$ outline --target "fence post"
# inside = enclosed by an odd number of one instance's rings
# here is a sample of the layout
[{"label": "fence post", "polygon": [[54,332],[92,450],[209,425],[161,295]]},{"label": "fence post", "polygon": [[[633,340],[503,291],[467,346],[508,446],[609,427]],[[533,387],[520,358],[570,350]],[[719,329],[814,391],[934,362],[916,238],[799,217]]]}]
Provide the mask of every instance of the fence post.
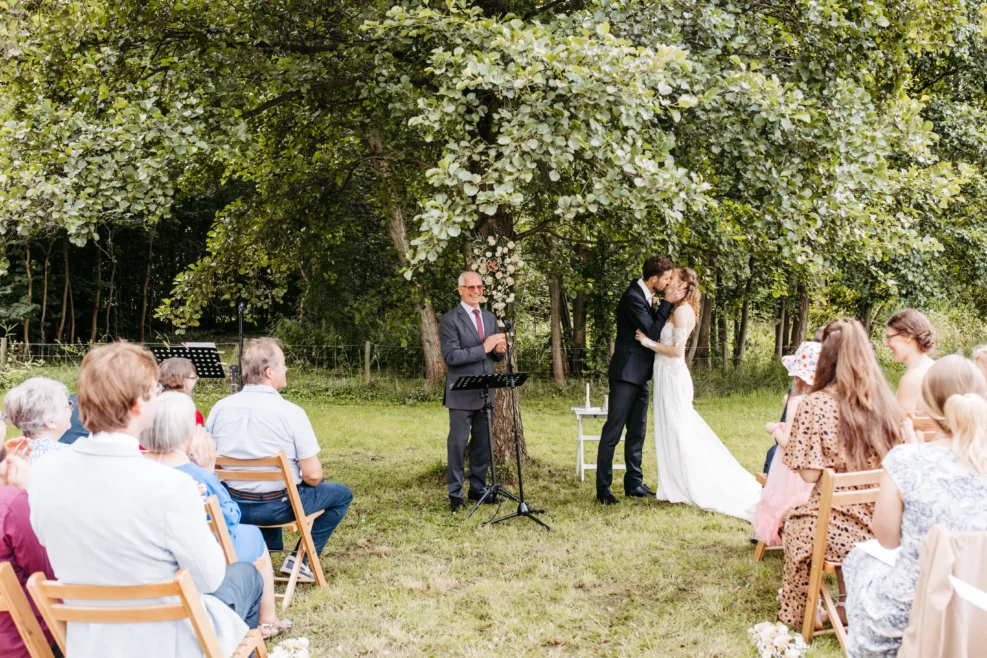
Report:
[{"label": "fence post", "polygon": [[364,348],[364,384],[369,386],[371,377],[371,341],[365,341]]},{"label": "fence post", "polygon": [[0,368],[5,367],[7,362],[7,337],[5,336],[0,339]]}]

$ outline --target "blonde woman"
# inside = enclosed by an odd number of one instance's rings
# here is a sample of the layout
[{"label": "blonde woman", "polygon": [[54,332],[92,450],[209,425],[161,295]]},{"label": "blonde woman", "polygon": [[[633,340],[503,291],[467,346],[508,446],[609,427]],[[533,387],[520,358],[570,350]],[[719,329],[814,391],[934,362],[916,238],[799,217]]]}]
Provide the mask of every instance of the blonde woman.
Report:
[{"label": "blonde woman", "polygon": [[902,445],[891,450],[883,460],[884,473],[874,515],[873,530],[875,537],[885,549],[900,549],[894,566],[889,566],[859,548],[852,550],[842,564],[847,588],[847,615],[849,623],[848,653],[856,658],[892,658],[897,654],[904,631],[908,624],[919,576],[919,554],[923,539],[934,523],[956,531],[987,531],[987,383],[974,363],[954,354],[939,360],[925,375],[921,400],[938,427],[938,436],[932,442]]},{"label": "blonde woman", "polygon": [[972,358],[974,362],[987,379],[987,344],[977,346],[973,351]]},{"label": "blonde woman", "polygon": [[636,337],[643,345],[656,353],[653,368],[653,402],[654,428],[659,477],[656,499],[676,503],[684,503],[751,521],[754,507],[760,499],[761,489],[754,476],[740,465],[708,425],[693,407],[693,380],[683,357],[688,337],[695,327],[700,295],[696,273],[690,268],[677,268],[670,285],[685,290],[684,298],[675,305],[671,318],[662,329],[659,342],[652,341],[638,329]]}]

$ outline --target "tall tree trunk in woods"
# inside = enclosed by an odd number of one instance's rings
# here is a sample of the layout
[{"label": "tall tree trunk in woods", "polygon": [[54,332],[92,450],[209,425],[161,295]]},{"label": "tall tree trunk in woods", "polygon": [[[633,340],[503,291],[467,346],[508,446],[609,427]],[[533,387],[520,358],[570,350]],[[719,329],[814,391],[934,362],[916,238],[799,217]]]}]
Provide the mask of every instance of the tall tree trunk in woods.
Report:
[{"label": "tall tree trunk in woods", "polygon": [[[380,157],[384,153],[382,136],[378,129],[370,129],[366,136],[366,147],[372,158],[371,165],[376,177],[378,196],[388,218],[388,232],[396,251],[399,265],[403,268],[407,266],[407,253],[410,247],[406,234],[406,220],[403,208],[397,199],[386,161]],[[409,296],[413,307],[419,318],[420,331],[424,361],[425,377],[428,382],[437,383],[442,381],[446,372],[446,366],[441,352],[438,319],[430,301],[417,282],[413,281],[409,284]]]},{"label": "tall tree trunk in woods", "polygon": [[728,372],[729,358],[729,346],[728,311],[724,300],[723,305],[717,309],[717,321],[719,344],[721,356],[721,371],[725,376]]},{"label": "tall tree trunk in woods", "polygon": [[871,334],[873,322],[875,315],[874,310],[874,306],[872,302],[869,302],[857,311],[857,318],[863,326],[868,336],[872,335]]},{"label": "tall tree trunk in woods", "polygon": [[[27,303],[29,307],[33,304],[33,280],[31,272],[31,255],[30,244],[26,244],[25,249],[25,262],[27,282]],[[25,317],[23,322],[24,338],[24,357],[28,357],[30,345],[29,332],[32,312],[29,310]]]},{"label": "tall tree trunk in woods", "polygon": [[50,269],[50,256],[53,243],[52,241],[45,252],[45,258],[43,272],[43,284],[41,314],[39,321],[39,325],[41,349],[40,357],[45,358],[44,347],[46,340],[45,324],[46,318],[47,307],[48,285]]},{"label": "tall tree trunk in woods", "polygon": [[117,265],[117,260],[114,248],[112,230],[108,235],[108,240],[107,244],[111,263],[111,275],[109,281],[109,288],[107,296],[107,306],[105,318],[105,334],[108,338],[111,334],[110,319],[114,304],[115,292],[115,276]]},{"label": "tall tree trunk in woods", "polygon": [[306,302],[311,290],[311,279],[305,271],[304,265],[300,264],[299,269],[300,274],[304,282],[304,288],[300,297],[299,302],[298,319],[297,321],[300,328],[304,322],[305,314],[305,310]]},{"label": "tall tree trunk in woods", "polygon": [[715,298],[712,293],[706,292],[703,297],[700,320],[696,340],[696,349],[693,350],[693,355],[698,358],[697,367],[705,366],[709,366],[709,345],[713,312],[713,308],[715,305]]},{"label": "tall tree trunk in woods", "polygon": [[153,251],[153,245],[156,233],[152,230],[149,240],[148,254],[147,255],[144,281],[142,291],[142,296],[139,335],[139,342],[145,343],[145,325],[147,317],[148,297]]},{"label": "tall tree trunk in woods", "polygon": [[551,366],[553,378],[557,384],[564,385],[566,377],[565,369],[566,361],[563,346],[563,340],[561,322],[561,307],[563,303],[560,280],[557,274],[552,274],[549,281],[550,303],[551,354]]},{"label": "tall tree trunk in woods", "polygon": [[55,343],[61,343],[66,321],[66,316],[68,309],[68,302],[70,283],[70,274],[68,248],[68,241],[66,237],[63,242],[64,277],[60,319],[55,339]]},{"label": "tall tree trunk in woods", "polygon": [[704,293],[701,298],[699,316],[697,319],[697,324],[695,329],[690,337],[688,349],[686,353],[686,360],[690,368],[692,368],[698,348],[699,340],[699,336],[705,316],[706,308],[710,302],[708,296]]},{"label": "tall tree trunk in woods", "polygon": [[749,267],[750,273],[746,282],[740,318],[737,324],[735,347],[734,352],[734,365],[739,366],[742,364],[745,352],[749,321],[750,304],[754,274],[753,269],[753,257],[749,262]]},{"label": "tall tree trunk in woods", "polygon": [[792,337],[790,343],[791,349],[794,350],[805,340],[808,329],[808,324],[810,300],[808,288],[806,284],[799,285],[798,300],[799,308],[797,317],[792,329]]},{"label": "tall tree trunk in woods", "polygon": [[581,376],[583,373],[586,345],[586,323],[587,319],[586,306],[586,296],[584,290],[579,290],[576,294],[573,301],[573,319],[572,364],[571,371],[574,376]]},{"label": "tall tree trunk in woods", "polygon": [[76,339],[76,323],[74,303],[74,296],[71,284],[71,279],[69,278],[68,292],[69,296],[70,329],[70,344],[74,344]]},{"label": "tall tree trunk in woods", "polygon": [[786,312],[785,311],[784,300],[780,300],[778,314],[775,320],[775,341],[774,350],[776,358],[780,359],[784,353],[785,319]]},{"label": "tall tree trunk in woods", "polygon": [[97,264],[96,269],[95,296],[91,324],[90,342],[95,342],[97,337],[98,317],[100,306],[102,287],[102,251],[96,243],[96,250]]},{"label": "tall tree trunk in woods", "polygon": [[782,300],[783,307],[782,314],[782,327],[781,331],[782,341],[782,349],[781,351],[783,355],[791,353],[790,350],[790,333],[791,315],[785,306],[785,300]]}]

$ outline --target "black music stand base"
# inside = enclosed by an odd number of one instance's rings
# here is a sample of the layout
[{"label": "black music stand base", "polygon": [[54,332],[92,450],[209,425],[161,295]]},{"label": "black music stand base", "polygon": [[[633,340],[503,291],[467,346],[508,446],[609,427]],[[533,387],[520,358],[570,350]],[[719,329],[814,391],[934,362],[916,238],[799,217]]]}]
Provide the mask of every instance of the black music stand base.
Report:
[{"label": "black music stand base", "polygon": [[492,519],[481,525],[490,525],[498,523],[517,517],[526,517],[540,525],[550,532],[552,528],[535,516],[537,514],[544,514],[546,510],[532,510],[526,502],[519,500],[512,495],[508,496],[518,502],[518,507],[516,512]]}]

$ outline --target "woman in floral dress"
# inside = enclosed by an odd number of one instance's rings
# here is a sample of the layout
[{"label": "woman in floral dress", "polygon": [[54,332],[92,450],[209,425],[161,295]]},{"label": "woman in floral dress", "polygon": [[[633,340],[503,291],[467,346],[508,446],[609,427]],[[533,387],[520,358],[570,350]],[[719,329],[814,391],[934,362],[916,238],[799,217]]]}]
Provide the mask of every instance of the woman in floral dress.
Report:
[{"label": "woman in floral dress", "polygon": [[844,561],[843,570],[847,585],[848,651],[853,658],[895,658],[909,620],[919,578],[919,556],[922,543],[933,523],[952,530],[970,532],[987,531],[987,399],[987,384],[975,364],[960,356],[952,355],[939,360],[926,374],[922,389],[922,403],[940,430],[932,442],[895,447],[886,457],[880,495],[875,510],[874,535],[885,549],[901,548],[893,567],[855,548]]},{"label": "woman in floral dress", "polygon": [[[808,482],[818,482],[824,469],[831,468],[838,473],[853,472],[880,468],[882,459],[894,445],[901,443],[904,417],[879,367],[865,332],[857,320],[839,319],[825,326],[813,390],[800,405],[793,423],[790,440],[785,453],[784,463]],[[791,626],[800,627],[804,616],[816,522],[818,514],[820,494],[817,484],[806,504],[793,508],[786,518],[783,534],[785,560],[779,620]],[[855,543],[871,538],[873,505],[865,504],[834,509],[830,519],[826,552],[826,559],[839,561],[843,559]]]}]

